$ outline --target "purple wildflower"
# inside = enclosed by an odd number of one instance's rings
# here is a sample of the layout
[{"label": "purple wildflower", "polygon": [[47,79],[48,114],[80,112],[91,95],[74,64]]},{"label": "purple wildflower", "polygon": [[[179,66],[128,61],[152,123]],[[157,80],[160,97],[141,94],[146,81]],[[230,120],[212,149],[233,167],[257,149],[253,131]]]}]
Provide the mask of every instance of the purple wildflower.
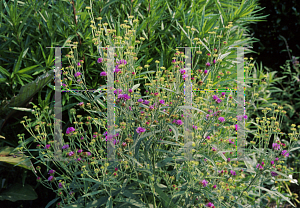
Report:
[{"label": "purple wildflower", "polygon": [[69,156],[73,156],[74,154],[74,152],[72,151],[68,153]]},{"label": "purple wildflower", "polygon": [[217,119],[221,122],[224,122],[225,121],[224,117],[220,117]]},{"label": "purple wildflower", "polygon": [[206,187],[208,183],[206,180],[203,180],[202,183],[203,187]]},{"label": "purple wildflower", "polygon": [[43,148],[45,149],[49,149],[51,145],[49,144],[45,144],[47,145]]},{"label": "purple wildflower", "polygon": [[100,76],[107,76],[107,73],[104,71],[100,73]]},{"label": "purple wildflower", "polygon": [[54,177],[53,176],[49,176],[48,181],[52,182],[54,179]]},{"label": "purple wildflower", "polygon": [[210,207],[214,207],[214,204],[211,202],[210,202],[205,206]]},{"label": "purple wildflower", "polygon": [[273,142],[272,147],[274,150],[279,150],[280,149],[280,145],[276,143],[274,143]]},{"label": "purple wildflower", "polygon": [[53,174],[57,171],[54,170],[49,170],[48,174]]},{"label": "purple wildflower", "polygon": [[81,73],[80,72],[76,72],[74,76],[77,77],[81,75]]},{"label": "purple wildflower", "polygon": [[283,150],[281,154],[285,157],[288,157],[289,155],[290,154],[286,151],[288,150]]},{"label": "purple wildflower", "polygon": [[148,105],[150,102],[148,100],[144,100],[143,104]]},{"label": "purple wildflower", "polygon": [[68,134],[76,130],[74,129],[76,128],[70,127],[68,127],[66,131],[66,134]]},{"label": "purple wildflower", "polygon": [[138,99],[138,101],[136,101],[142,103],[144,101],[142,99]]},{"label": "purple wildflower", "polygon": [[206,66],[210,66],[211,65],[208,61],[206,64]]},{"label": "purple wildflower", "polygon": [[180,120],[177,120],[176,123],[178,125],[182,125],[184,123]]},{"label": "purple wildflower", "polygon": [[165,104],[165,101],[163,100],[158,101],[161,103],[159,104]]},{"label": "purple wildflower", "polygon": [[272,171],[271,170],[271,175],[274,177],[276,177],[278,174]]},{"label": "purple wildflower", "polygon": [[100,63],[102,63],[103,59],[104,58],[98,58],[97,62]]},{"label": "purple wildflower", "polygon": [[236,174],[236,172],[232,170],[230,172],[234,177]]},{"label": "purple wildflower", "polygon": [[136,130],[137,133],[142,134],[140,133],[145,132],[145,128],[140,127],[139,126]]},{"label": "purple wildflower", "polygon": [[70,147],[68,146],[70,145],[66,144],[61,148],[64,149],[68,149]]},{"label": "purple wildflower", "polygon": [[61,188],[63,187],[62,183],[59,183],[58,187]]}]

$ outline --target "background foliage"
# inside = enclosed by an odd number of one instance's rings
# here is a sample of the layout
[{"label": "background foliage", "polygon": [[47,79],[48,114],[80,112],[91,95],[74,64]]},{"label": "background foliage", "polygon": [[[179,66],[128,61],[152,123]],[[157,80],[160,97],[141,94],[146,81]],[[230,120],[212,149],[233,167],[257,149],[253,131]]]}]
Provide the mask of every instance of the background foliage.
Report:
[{"label": "background foliage", "polygon": [[[96,52],[91,39],[91,31],[89,17],[85,11],[85,7],[89,5],[89,1],[84,0],[70,1],[37,1],[33,0],[21,1],[5,1],[0,2],[0,86],[1,90],[0,101],[0,134],[6,138],[1,140],[1,146],[18,147],[18,134],[25,133],[27,139],[30,136],[20,123],[21,119],[24,115],[31,117],[31,113],[24,111],[9,109],[8,107],[20,107],[31,108],[30,102],[39,103],[41,109],[48,105],[53,109],[54,103],[54,84],[53,80],[46,81],[40,89],[24,98],[18,105],[9,105],[12,98],[18,96],[22,87],[42,76],[54,66],[54,50],[45,47],[63,46],[68,38],[79,43],[79,55],[85,62],[83,67],[86,71],[86,77],[93,82],[91,89],[97,88],[100,67],[96,63]],[[246,44],[254,43],[254,51],[261,50],[255,44],[258,39],[251,38],[247,39],[251,32],[247,30],[253,22],[263,19],[259,12],[264,12],[263,15],[272,14],[268,17],[278,18],[268,10],[262,10],[257,5],[258,1],[254,0],[246,1],[220,1],[223,10],[217,10],[216,1],[211,0],[183,1],[176,0],[164,1],[136,1],[124,0],[120,1],[95,1],[93,10],[96,17],[101,16],[105,22],[122,22],[130,15],[137,15],[140,20],[141,25],[138,31],[146,40],[138,56],[145,65],[149,59],[158,60],[166,67],[171,66],[171,59],[176,48],[190,45],[185,33],[185,26],[196,26],[203,29],[199,33],[203,35],[214,26],[215,16],[219,11],[223,11],[225,26],[229,21],[240,22],[240,28],[245,35],[238,40],[246,40]],[[284,93],[294,104],[298,101],[293,99],[299,95],[288,93],[298,87],[297,83],[284,91],[284,84],[277,89],[271,86],[275,83],[274,73],[269,73],[260,64],[257,68],[257,78],[261,80],[257,86],[260,100],[253,105],[254,112],[251,118],[260,116],[257,110],[270,105],[270,103],[275,102],[281,105]],[[6,179],[1,188],[5,189],[17,182],[32,184],[40,200],[35,201],[49,202],[55,196],[44,187],[39,187],[29,170],[26,176],[23,169],[4,169],[8,164],[0,162],[2,166],[1,173],[2,179]],[[63,93],[63,103],[72,103],[68,108],[63,108],[63,116],[68,116],[68,110],[77,102],[66,93]],[[298,108],[289,102],[284,101],[291,106],[290,110],[286,109],[291,123],[299,124],[293,120]],[[292,13],[288,10],[294,11],[293,15],[298,16],[297,4],[294,3],[296,10],[291,6],[282,6],[282,13],[286,16]],[[265,48],[272,50],[266,45],[269,43],[263,39],[263,32],[271,30],[263,29],[255,34],[259,34],[260,44],[266,44]],[[11,171],[18,171],[21,177],[14,179],[9,177]],[[269,66],[267,60],[268,56],[260,52],[261,59],[265,65]],[[294,151],[291,162],[295,163],[300,156]],[[63,66],[67,65],[67,59],[62,55]],[[272,1],[279,9],[279,1]],[[63,132],[68,127],[68,123],[63,126]],[[244,3],[241,10],[237,10],[241,3]],[[267,85],[260,85],[264,78]],[[148,65],[154,69],[154,61]],[[278,23],[287,23],[283,18]],[[277,64],[273,69],[280,71]],[[298,45],[291,42],[292,48]],[[288,132],[288,125],[283,132]],[[281,33],[285,38],[289,35]],[[248,94],[249,99],[254,95]],[[279,50],[272,49],[273,53]],[[287,43],[291,40],[287,38]],[[64,49],[61,54],[65,54]]]}]

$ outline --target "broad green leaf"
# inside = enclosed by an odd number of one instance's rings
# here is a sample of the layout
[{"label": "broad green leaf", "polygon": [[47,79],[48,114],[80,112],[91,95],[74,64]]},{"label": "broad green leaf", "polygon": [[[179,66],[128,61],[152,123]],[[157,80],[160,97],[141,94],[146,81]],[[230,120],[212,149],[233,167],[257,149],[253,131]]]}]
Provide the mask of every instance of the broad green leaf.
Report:
[{"label": "broad green leaf", "polygon": [[[40,76],[34,81],[29,83],[24,86],[22,86],[17,96],[12,98],[9,102],[9,103],[4,106],[0,108],[0,114],[3,115],[12,115],[15,111],[10,109],[10,107],[20,107],[27,103],[30,99],[46,85],[52,80],[54,76],[54,71],[50,71]],[[2,127],[3,122],[1,120],[0,122],[0,130]]]},{"label": "broad green leaf", "polygon": [[23,188],[22,184],[17,183],[17,184],[12,185],[11,187],[4,191],[0,194],[0,200],[8,200],[14,202],[18,201],[19,200],[34,200],[38,198],[38,196],[34,189],[30,185],[26,184],[25,184]]},{"label": "broad green leaf", "polygon": [[22,154],[15,154],[15,156],[12,155],[11,153],[12,153],[14,149],[13,147],[6,146],[4,147],[0,147],[0,161],[3,162],[8,163],[14,165],[21,166],[19,167],[25,168],[31,171],[33,166],[31,162],[27,157]]}]

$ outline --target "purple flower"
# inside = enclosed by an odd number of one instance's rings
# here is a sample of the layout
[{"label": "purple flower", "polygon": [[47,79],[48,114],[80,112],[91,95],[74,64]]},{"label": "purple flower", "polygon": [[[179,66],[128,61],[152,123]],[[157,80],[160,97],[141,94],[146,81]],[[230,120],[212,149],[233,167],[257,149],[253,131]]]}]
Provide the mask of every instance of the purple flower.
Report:
[{"label": "purple flower", "polygon": [[43,148],[45,149],[49,149],[51,145],[49,144],[45,144],[47,145]]},{"label": "purple flower", "polygon": [[148,105],[150,102],[148,100],[144,100],[143,104]]},{"label": "purple flower", "polygon": [[288,150],[283,150],[281,154],[285,157],[288,157],[289,155],[290,154],[286,151]]},{"label": "purple flower", "polygon": [[122,64],[126,65],[127,63],[127,61],[123,59],[119,60],[121,61],[116,61],[117,64]]},{"label": "purple flower", "polygon": [[122,70],[118,68],[118,64],[114,71],[116,73],[118,73]]},{"label": "purple flower", "polygon": [[203,180],[202,183],[203,187],[206,187],[208,183],[206,180]]},{"label": "purple flower", "polygon": [[237,115],[239,116],[236,116],[238,121],[241,121],[242,119],[242,115]]},{"label": "purple flower", "polygon": [[100,73],[100,76],[107,76],[107,73],[104,71]]},{"label": "purple flower", "polygon": [[186,72],[184,69],[180,69],[180,73],[183,74]]},{"label": "purple flower", "polygon": [[49,173],[47,174],[53,174],[57,171],[53,170],[49,170]]},{"label": "purple flower", "polygon": [[225,121],[224,117],[220,117],[217,119],[221,122],[224,122]]},{"label": "purple flower", "polygon": [[182,125],[184,123],[180,120],[177,120],[176,123],[178,125]]},{"label": "purple flower", "polygon": [[103,59],[104,58],[98,58],[97,62],[100,63],[102,63]]},{"label": "purple flower", "polygon": [[131,93],[132,93],[132,89],[129,89],[128,92]]},{"label": "purple flower", "polygon": [[240,129],[240,128],[236,123],[235,125],[236,131]]},{"label": "purple flower", "polygon": [[216,102],[218,103],[218,104],[222,102],[222,100],[218,98]]},{"label": "purple flower", "polygon": [[145,132],[145,128],[140,127],[139,126],[136,130],[137,133],[142,134],[140,133]]},{"label": "purple flower", "polygon": [[58,187],[61,188],[63,187],[62,183],[59,183]]},{"label": "purple flower", "polygon": [[71,127],[70,127],[68,129],[67,127],[66,134],[72,133],[71,132],[75,131],[75,128]]},{"label": "purple flower", "polygon": [[144,101],[142,99],[138,99],[138,101],[136,101],[142,103]]},{"label": "purple flower", "polygon": [[77,161],[81,161],[82,160],[79,156],[79,158],[77,158]]},{"label": "purple flower", "polygon": [[210,207],[214,207],[214,204],[210,202],[205,206]]},{"label": "purple flower", "polygon": [[223,98],[225,96],[225,92],[222,92],[221,95]]},{"label": "purple flower", "polygon": [[215,190],[216,186],[216,185],[214,185],[213,187]]},{"label": "purple flower", "polygon": [[272,171],[271,170],[271,175],[274,177],[278,175],[278,174]]},{"label": "purple flower", "polygon": [[158,101],[161,103],[159,104],[165,104],[165,101],[163,100]]},{"label": "purple flower", "polygon": [[279,150],[280,149],[280,145],[276,143],[274,143],[273,142],[272,147],[274,150]]},{"label": "purple flower", "polygon": [[77,65],[80,66],[81,66],[80,62],[78,62]]},{"label": "purple flower", "polygon": [[122,97],[124,101],[131,99],[129,98],[131,97],[127,94],[123,94],[123,97]]},{"label": "purple flower", "polygon": [[67,144],[63,146],[62,149],[68,149],[69,147],[69,145]]},{"label": "purple flower", "polygon": [[207,74],[208,72],[208,70],[206,70],[205,69],[204,74]]},{"label": "purple flower", "polygon": [[230,158],[227,158],[227,162],[230,162]]},{"label": "purple flower", "polygon": [[77,77],[81,75],[81,73],[80,72],[76,72],[74,76]]},{"label": "purple flower", "polygon": [[82,151],[82,149],[80,149],[76,152],[79,153],[83,152]]},{"label": "purple flower", "polygon": [[243,117],[246,119],[249,117],[246,115]]},{"label": "purple flower", "polygon": [[88,154],[86,155],[91,156],[91,153],[89,152],[86,153]]},{"label": "purple flower", "polygon": [[206,66],[210,66],[211,65],[208,61],[206,64]]},{"label": "purple flower", "polygon": [[215,58],[213,61],[213,64],[217,63],[216,62]]},{"label": "purple flower", "polygon": [[274,161],[271,161],[271,165],[275,164],[274,163]]},{"label": "purple flower", "polygon": [[230,172],[234,177],[236,174],[236,172],[232,170]]},{"label": "purple flower", "polygon": [[198,127],[194,125],[193,124],[193,128],[197,130]]},{"label": "purple flower", "polygon": [[113,144],[115,145],[120,142],[118,141],[120,140],[115,140],[114,138]]},{"label": "purple flower", "polygon": [[74,154],[74,152],[72,151],[68,153],[69,156],[73,156]]},{"label": "purple flower", "polygon": [[54,179],[54,177],[53,176],[49,176],[48,181],[52,182]]},{"label": "purple flower", "polygon": [[213,99],[215,100],[219,98],[218,97],[217,95],[213,95]]},{"label": "purple flower", "polygon": [[155,109],[154,108],[154,106],[152,105],[148,108],[151,110]]}]

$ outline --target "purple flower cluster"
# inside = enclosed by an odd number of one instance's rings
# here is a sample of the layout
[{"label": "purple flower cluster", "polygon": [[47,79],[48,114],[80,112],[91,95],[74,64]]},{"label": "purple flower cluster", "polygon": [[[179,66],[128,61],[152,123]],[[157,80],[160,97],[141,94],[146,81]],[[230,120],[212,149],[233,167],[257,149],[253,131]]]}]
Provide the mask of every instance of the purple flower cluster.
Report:
[{"label": "purple flower cluster", "polygon": [[68,134],[72,133],[73,135],[73,133],[75,130],[76,129],[72,127],[68,127],[66,131],[66,134]]},{"label": "purple flower cluster", "polygon": [[139,127],[136,129],[136,132],[139,134],[141,134],[141,133],[146,131],[145,128]]},{"label": "purple flower cluster", "polygon": [[208,183],[206,180],[203,180],[202,183],[203,187],[206,187]]},{"label": "purple flower cluster", "polygon": [[220,117],[217,119],[221,122],[225,122],[225,121],[224,117]]}]

